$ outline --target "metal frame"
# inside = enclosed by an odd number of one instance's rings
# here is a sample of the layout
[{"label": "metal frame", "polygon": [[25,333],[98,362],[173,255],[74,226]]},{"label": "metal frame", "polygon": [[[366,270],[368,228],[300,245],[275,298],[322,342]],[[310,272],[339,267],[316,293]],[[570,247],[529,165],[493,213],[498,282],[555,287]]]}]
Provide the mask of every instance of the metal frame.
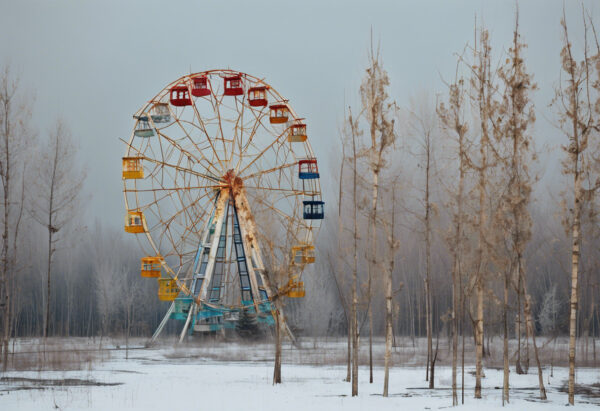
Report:
[{"label": "metal frame", "polygon": [[[184,76],[172,82],[135,113],[134,119],[143,118],[156,133],[153,137],[136,137],[135,126],[128,141],[125,156],[142,158],[145,178],[123,180],[126,210],[140,210],[144,216],[144,235],[135,235],[148,255],[160,255],[164,257],[162,268],[166,276],[176,280],[183,296],[194,297],[194,303],[187,316],[182,337],[206,306],[226,312],[243,308],[242,301],[211,307],[208,292],[215,265],[219,239],[231,197],[243,240],[244,254],[252,291],[254,310],[260,310],[260,288],[264,288],[270,301],[276,301],[275,308],[283,316],[278,297],[287,291],[277,290],[266,272],[259,242],[276,241],[278,250],[273,257],[280,264],[289,264],[288,272],[296,278],[301,276],[303,267],[294,266],[289,259],[291,247],[297,244],[312,243],[320,224],[320,220],[304,220],[302,202],[308,195],[312,199],[321,200],[320,179],[302,180],[298,178],[298,161],[304,158],[315,158],[308,139],[300,142],[288,141],[291,126],[303,122],[285,98],[262,79],[232,70],[212,70]],[[210,252],[206,276],[199,293],[195,293],[196,272],[200,264],[198,260],[208,246]],[[170,105],[170,90],[176,86],[186,87],[192,104],[188,106]],[[271,123],[269,104],[286,104],[289,114],[287,123]],[[224,95],[224,78],[241,77],[244,93],[236,96]],[[252,106],[248,99],[248,89],[264,86],[268,105]],[[196,97],[192,93],[194,78],[205,77],[210,95]],[[157,122],[150,113],[157,104],[168,105],[170,115]],[[224,247],[229,254],[232,244],[230,240]],[[208,245],[211,229],[215,230]],[[229,277],[226,287],[233,285]],[[186,273],[182,279],[177,273]],[[168,315],[174,311],[173,303]]]}]

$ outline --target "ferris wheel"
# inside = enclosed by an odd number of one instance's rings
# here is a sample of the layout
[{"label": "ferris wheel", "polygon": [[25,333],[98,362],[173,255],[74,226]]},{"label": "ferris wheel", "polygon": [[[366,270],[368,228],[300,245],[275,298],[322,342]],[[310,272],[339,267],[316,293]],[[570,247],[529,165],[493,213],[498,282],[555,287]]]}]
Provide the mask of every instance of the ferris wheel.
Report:
[{"label": "ferris wheel", "polygon": [[[315,262],[314,240],[324,214],[317,161],[308,139],[306,122],[296,114],[288,101],[263,79],[232,70],[212,70],[184,76],[169,84],[135,113],[133,130],[126,146],[122,172],[126,213],[125,232],[134,233],[145,253],[141,261],[141,277],[158,278],[158,298],[172,304],[152,339],[156,338],[169,318],[185,321],[181,336],[194,331],[212,331],[233,326],[242,310],[253,311],[261,322],[273,323],[273,314],[282,310],[279,297],[304,298],[305,292],[302,273],[306,265]],[[281,282],[282,272],[288,277]]]}]

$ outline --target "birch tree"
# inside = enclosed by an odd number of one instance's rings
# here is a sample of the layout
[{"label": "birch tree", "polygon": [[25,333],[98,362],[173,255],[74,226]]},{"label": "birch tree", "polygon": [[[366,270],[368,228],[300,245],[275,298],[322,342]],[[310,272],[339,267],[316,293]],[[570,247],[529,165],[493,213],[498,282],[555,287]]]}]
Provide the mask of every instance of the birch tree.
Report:
[{"label": "birch tree", "polygon": [[452,209],[452,226],[447,241],[452,259],[452,381],[452,406],[458,405],[457,388],[458,339],[459,326],[458,315],[460,309],[459,304],[462,300],[461,284],[463,251],[464,229],[466,216],[464,212],[465,192],[467,139],[468,126],[464,112],[464,101],[465,95],[463,79],[457,79],[458,75],[452,84],[448,85],[448,103],[441,102],[437,110],[442,129],[449,135],[453,136],[457,146],[458,170],[458,185],[453,190],[452,198],[450,202]]},{"label": "birch tree", "polygon": [[478,227],[477,262],[478,266],[475,275],[477,304],[475,322],[476,354],[476,373],[475,398],[481,398],[482,359],[483,355],[483,320],[484,272],[487,268],[486,227],[487,222],[486,209],[487,168],[489,167],[488,158],[488,148],[490,139],[488,127],[488,122],[490,115],[489,95],[490,59],[490,49],[487,31],[481,29],[481,49],[477,55],[478,66],[475,66],[475,74],[472,79],[472,85],[475,90],[475,100],[479,113],[481,140],[479,145],[480,151],[479,165],[475,167],[479,175],[477,190],[479,194],[479,216],[477,222]]},{"label": "birch tree", "polygon": [[504,365],[503,400],[509,401],[508,316],[508,296],[511,279],[517,278],[517,294],[523,286],[525,300],[525,311],[527,334],[532,336],[539,378],[540,397],[546,400],[546,395],[531,316],[531,299],[527,291],[527,279],[525,275],[524,253],[531,236],[532,221],[528,209],[531,199],[532,184],[535,180],[531,177],[529,168],[536,158],[530,131],[535,121],[535,113],[530,94],[538,88],[526,68],[523,53],[526,45],[520,41],[518,13],[517,9],[512,44],[508,51],[508,57],[505,64],[498,71],[500,81],[504,89],[498,113],[502,120],[496,129],[500,139],[505,141],[506,153],[503,157],[504,178],[506,182],[501,208],[502,231],[509,234],[509,269],[504,270],[503,326],[504,330],[503,355]]},{"label": "birch tree", "polygon": [[581,221],[582,207],[585,200],[592,197],[600,186],[600,180],[593,167],[598,148],[598,134],[596,112],[600,100],[592,101],[592,77],[598,57],[589,55],[588,37],[589,32],[585,15],[583,20],[584,30],[583,59],[578,62],[575,57],[569,35],[564,12],[561,24],[563,31],[563,46],[560,54],[562,70],[565,76],[556,90],[553,105],[558,108],[559,125],[568,142],[562,148],[566,155],[562,162],[562,173],[573,179],[568,189],[571,205],[567,207],[567,199],[564,200],[565,218],[564,222],[567,233],[571,238],[571,286],[569,328],[569,365],[568,400],[570,404],[574,405],[576,344],[578,300],[578,286],[580,262]]},{"label": "birch tree", "polygon": [[393,275],[395,259],[395,255],[400,246],[400,241],[395,237],[396,221],[396,208],[397,196],[396,198],[397,177],[392,181],[391,198],[392,206],[389,219],[384,217],[382,223],[386,236],[386,257],[384,285],[384,291],[386,312],[385,317],[385,345],[384,368],[384,381],[383,396],[388,398],[389,390],[389,370],[391,366],[391,352],[393,337],[393,297],[402,289],[402,283],[397,290],[393,291]]},{"label": "birch tree", "polygon": [[379,50],[375,50],[372,45],[369,52],[369,65],[360,88],[362,110],[367,120],[370,139],[370,144],[364,149],[362,154],[366,157],[372,178],[371,197],[371,206],[369,210],[369,233],[370,243],[368,256],[368,279],[367,288],[369,331],[369,356],[370,382],[373,382],[372,338],[373,332],[372,291],[372,282],[378,271],[377,244],[377,213],[379,189],[379,175],[385,164],[385,156],[388,150],[393,146],[396,136],[394,130],[394,118],[396,107],[394,102],[390,101],[387,91],[389,84],[389,78],[380,61]]},{"label": "birch tree", "polygon": [[476,190],[478,197],[477,219],[473,219],[474,227],[477,233],[477,242],[474,259],[475,267],[472,277],[476,296],[476,310],[474,318],[474,327],[476,351],[476,369],[475,398],[481,398],[481,381],[483,373],[484,296],[486,288],[486,279],[489,275],[491,255],[494,249],[490,233],[492,224],[491,217],[495,206],[491,204],[495,198],[487,194],[493,183],[491,179],[498,164],[497,155],[497,150],[494,144],[492,132],[497,115],[497,102],[494,96],[496,92],[495,75],[491,63],[491,48],[488,31],[484,28],[479,28],[479,36],[476,40],[474,50],[474,62],[467,65],[471,70],[471,99],[473,108],[476,112],[479,125],[478,131],[480,135],[476,145],[478,150],[477,156],[468,156],[467,165],[477,176]]},{"label": "birch tree", "polygon": [[41,150],[38,162],[38,171],[35,181],[36,196],[32,196],[31,214],[36,221],[47,229],[47,253],[46,276],[47,283],[43,335],[45,339],[49,334],[51,315],[50,305],[51,301],[51,289],[52,267],[55,253],[58,245],[66,236],[65,231],[61,232],[78,214],[82,188],[85,178],[85,172],[76,162],[77,148],[66,125],[62,120],[58,120],[51,131],[45,147]]}]

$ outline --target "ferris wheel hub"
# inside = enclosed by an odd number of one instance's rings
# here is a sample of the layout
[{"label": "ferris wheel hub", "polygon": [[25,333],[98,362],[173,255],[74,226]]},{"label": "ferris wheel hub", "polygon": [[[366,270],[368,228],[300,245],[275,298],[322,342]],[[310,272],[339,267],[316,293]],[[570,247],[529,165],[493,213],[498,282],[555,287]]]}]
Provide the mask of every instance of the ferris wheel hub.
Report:
[{"label": "ferris wheel hub", "polygon": [[232,193],[236,193],[240,191],[243,187],[243,179],[236,175],[233,169],[229,169],[225,174],[222,179],[224,183],[222,184],[222,188],[226,188],[230,189]]}]

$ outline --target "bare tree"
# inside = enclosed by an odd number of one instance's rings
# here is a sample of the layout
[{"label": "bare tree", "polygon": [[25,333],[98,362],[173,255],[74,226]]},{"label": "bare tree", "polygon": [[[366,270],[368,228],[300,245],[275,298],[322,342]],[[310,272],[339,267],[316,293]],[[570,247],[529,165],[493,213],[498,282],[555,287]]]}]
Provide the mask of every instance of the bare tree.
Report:
[{"label": "bare tree", "polygon": [[582,207],[585,200],[592,197],[600,186],[600,179],[593,175],[594,156],[598,149],[598,142],[593,139],[597,127],[594,108],[597,107],[598,101],[592,101],[592,76],[596,59],[589,56],[588,43],[588,30],[587,21],[584,14],[584,59],[578,63],[574,56],[568,32],[564,10],[561,24],[563,31],[563,47],[560,54],[562,69],[566,78],[557,88],[553,104],[558,108],[559,124],[568,141],[568,145],[563,146],[566,156],[562,163],[562,173],[573,177],[572,184],[569,188],[573,203],[567,210],[566,199],[564,203],[565,218],[564,222],[567,233],[571,235],[571,288],[569,330],[569,367],[568,400],[570,404],[574,404],[576,343],[578,300],[578,286],[580,262],[581,220]]},{"label": "bare tree", "polygon": [[31,215],[41,225],[47,228],[48,234],[48,249],[46,271],[47,284],[46,295],[46,304],[43,336],[47,337],[49,333],[51,314],[50,306],[51,294],[51,274],[54,254],[57,248],[57,244],[65,237],[58,233],[73,220],[78,210],[85,173],[77,164],[76,160],[77,148],[66,125],[62,120],[58,120],[50,133],[46,146],[41,151],[38,163],[38,174],[35,180],[36,195],[32,197]]},{"label": "bare tree", "polygon": [[124,297],[123,293],[128,293],[129,291],[123,284],[123,278],[127,275],[126,268],[124,268],[122,262],[125,257],[127,250],[122,248],[122,244],[114,240],[115,234],[111,233],[110,240],[99,225],[95,231],[95,240],[94,247],[91,254],[91,261],[93,265],[94,279],[92,288],[96,294],[97,302],[97,310],[100,317],[100,348],[102,344],[103,337],[107,336],[110,331],[111,319],[120,311],[122,302]]},{"label": "bare tree", "polygon": [[433,105],[431,105],[427,94],[423,94],[418,97],[411,99],[409,133],[416,138],[419,152],[413,154],[419,159],[418,166],[423,172],[423,180],[418,182],[419,200],[419,208],[424,211],[417,213],[417,218],[423,226],[422,231],[425,244],[425,273],[424,277],[427,345],[426,379],[429,383],[429,388],[434,389],[434,380],[429,376],[434,373],[433,348],[432,342],[433,336],[433,319],[432,306],[433,302],[431,272],[432,225],[437,213],[437,208],[432,199],[432,184],[436,176],[434,149],[437,125],[436,113]]},{"label": "bare tree", "polygon": [[379,189],[379,175],[385,164],[384,156],[394,143],[396,136],[394,130],[394,117],[396,110],[395,103],[389,101],[387,90],[389,79],[387,74],[380,61],[379,50],[374,50],[372,43],[369,53],[369,66],[360,88],[360,92],[362,104],[362,110],[365,115],[369,127],[370,143],[365,149],[363,153],[367,159],[372,176],[372,182],[371,207],[369,211],[369,232],[370,242],[368,264],[368,279],[367,288],[369,331],[369,356],[370,382],[373,383],[372,337],[373,333],[372,294],[372,284],[378,266],[377,249],[377,213]]},{"label": "bare tree", "polygon": [[[280,244],[272,240],[277,237],[274,232],[272,235],[261,236],[261,240],[265,269],[265,285],[270,291],[270,295],[273,296],[271,301],[273,305],[272,314],[275,324],[275,356],[274,361],[273,384],[280,384],[282,380],[281,365],[282,367],[282,342],[284,334],[287,330],[286,320],[283,313],[284,301],[292,285],[297,285],[291,280],[297,277],[297,271],[299,268],[293,265],[289,255],[286,251],[291,248],[292,238],[289,227],[284,237],[284,241]],[[261,221],[267,232],[275,228],[271,226],[265,221]],[[252,227],[253,232],[256,232],[254,227]]]},{"label": "bare tree", "polygon": [[357,212],[358,210],[357,189],[358,185],[357,176],[357,158],[358,154],[356,148],[356,141],[361,133],[358,127],[358,121],[353,118],[351,109],[349,109],[347,123],[350,129],[352,141],[353,189],[353,262],[352,289],[352,328],[351,326],[352,340],[352,396],[358,396],[358,359],[359,339],[358,316],[358,237]]},{"label": "bare tree", "polygon": [[[338,235],[337,249],[338,256],[337,260],[338,266],[343,266],[346,262],[344,256],[346,254],[343,249],[343,231],[342,214],[344,179],[344,165],[347,160],[346,153],[346,147],[348,136],[347,126],[345,123],[340,134],[340,140],[342,151],[342,157],[340,163],[338,202],[338,217],[337,221],[338,229],[337,235]],[[338,277],[336,270],[330,269],[332,274],[344,312],[347,325],[347,373],[345,381],[352,382],[351,372],[352,352],[352,321],[350,313],[351,309],[343,290],[343,276]],[[340,271],[343,273],[348,272],[344,267]]]},{"label": "bare tree", "polygon": [[454,82],[448,86],[449,92],[447,107],[443,101],[438,107],[438,115],[443,129],[449,134],[453,135],[457,143],[458,153],[458,184],[453,193],[451,203],[453,207],[452,224],[451,233],[446,240],[452,256],[452,390],[453,406],[458,405],[457,390],[458,335],[459,327],[458,314],[460,310],[459,304],[462,296],[461,285],[462,268],[461,263],[463,256],[463,245],[464,228],[466,216],[464,212],[466,168],[466,154],[467,146],[466,135],[468,131],[468,124],[464,117],[464,81],[456,76]]},{"label": "bare tree", "polygon": [[19,79],[12,74],[9,66],[4,66],[0,74],[0,177],[2,201],[2,246],[0,258],[0,304],[1,316],[0,321],[1,331],[0,358],[3,364],[3,370],[7,368],[9,345],[11,334],[14,303],[13,298],[15,288],[17,271],[21,269],[18,254],[19,235],[23,225],[23,214],[25,199],[25,170],[30,158],[26,153],[30,148],[34,135],[29,128],[31,113],[28,105],[21,99]]},{"label": "bare tree", "polygon": [[[497,218],[499,232],[508,234],[506,265],[499,261],[498,266],[507,266],[504,270],[503,326],[504,330],[503,351],[504,369],[503,392],[503,403],[509,401],[508,313],[509,286],[515,272],[517,293],[527,289],[527,279],[525,278],[524,257],[525,248],[531,237],[532,222],[528,209],[530,202],[533,180],[528,169],[536,157],[530,130],[535,120],[535,114],[530,95],[537,87],[527,71],[522,53],[526,45],[521,42],[519,31],[518,10],[517,8],[512,42],[505,64],[499,68],[498,75],[503,88],[501,101],[498,107],[498,122],[494,130],[498,140],[505,143],[500,145],[501,149],[504,188]],[[525,311],[527,326],[527,335],[532,335],[536,355],[535,337],[531,323],[529,297],[525,291]],[[538,368],[541,398],[546,398],[541,369],[538,357]]]},{"label": "bare tree", "polygon": [[476,373],[475,398],[481,398],[481,382],[483,366],[482,361],[483,357],[484,307],[485,278],[489,271],[490,253],[492,249],[489,236],[490,226],[490,206],[488,202],[488,192],[492,170],[497,163],[496,158],[496,152],[491,136],[491,122],[495,119],[497,106],[493,98],[496,88],[494,84],[491,62],[491,49],[488,30],[480,28],[479,38],[475,41],[474,53],[475,63],[471,65],[472,69],[471,86],[473,90],[472,98],[473,104],[478,115],[480,138],[478,142],[479,154],[476,160],[469,158],[468,165],[479,175],[476,189],[479,197],[478,217],[475,223],[477,229],[476,266],[474,277],[476,296],[476,311],[474,325],[476,348]]}]

